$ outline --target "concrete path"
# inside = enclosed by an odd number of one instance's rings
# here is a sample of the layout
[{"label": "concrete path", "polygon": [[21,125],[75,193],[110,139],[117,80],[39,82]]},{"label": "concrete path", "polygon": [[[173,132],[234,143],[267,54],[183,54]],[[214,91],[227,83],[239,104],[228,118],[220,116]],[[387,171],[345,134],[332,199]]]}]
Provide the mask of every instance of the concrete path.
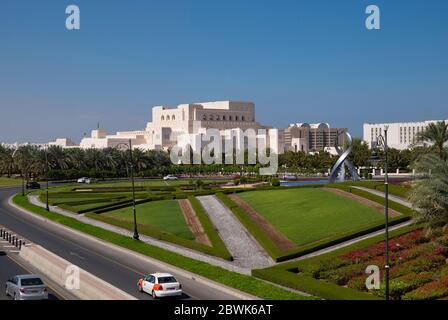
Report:
[{"label": "concrete path", "polygon": [[230,210],[225,206],[213,195],[197,197],[197,198],[201,203],[225,244],[232,255],[235,263],[241,267],[251,269],[264,268],[276,264],[252,237]]},{"label": "concrete path", "polygon": [[[293,261],[302,260],[316,256],[322,255],[339,249],[345,247],[349,246],[363,240],[371,238],[385,233],[385,229],[382,229],[353,239],[322,249],[302,256],[295,259],[289,260],[287,261]],[[411,220],[404,222],[400,223],[389,228],[389,232],[394,230],[399,229],[412,224],[414,222]]]},{"label": "concrete path", "polygon": [[[389,192],[389,200],[396,202],[402,205],[407,207],[412,208],[412,204],[403,198],[392,195]],[[371,189],[363,187],[357,186],[352,186],[350,187],[354,188],[368,192],[378,196],[385,197],[385,193],[381,191]]]},{"label": "concrete path", "polygon": [[[246,266],[244,267],[236,262],[232,262],[205,254],[200,252],[166,242],[158,240],[142,234],[140,234],[140,241],[171,251],[172,251],[191,258],[224,268],[228,270],[248,275],[251,275],[251,269]],[[126,229],[111,225],[85,216],[81,214],[76,214],[60,208],[56,206],[50,206],[50,211],[56,213],[75,219],[86,224],[92,225],[122,235],[129,237],[133,237],[133,232]],[[40,201],[37,195],[28,195],[28,198],[31,204],[45,208],[45,204]]]}]

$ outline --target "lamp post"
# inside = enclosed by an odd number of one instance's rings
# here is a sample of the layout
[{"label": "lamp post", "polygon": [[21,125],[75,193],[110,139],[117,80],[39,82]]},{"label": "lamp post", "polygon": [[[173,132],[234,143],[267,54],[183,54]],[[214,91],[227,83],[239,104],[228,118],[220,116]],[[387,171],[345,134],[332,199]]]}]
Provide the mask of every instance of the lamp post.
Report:
[{"label": "lamp post", "polygon": [[[50,211],[49,204],[49,178],[47,175],[46,180],[46,210],[49,211]],[[45,161],[46,165],[45,166],[46,169],[45,170],[46,174],[48,175],[49,170],[47,149],[45,148],[44,147]]]},{"label": "lamp post", "polygon": [[389,300],[389,273],[390,269],[389,260],[389,244],[388,246],[389,238],[389,229],[388,224],[389,220],[388,205],[389,192],[388,179],[388,147],[387,143],[388,135],[388,126],[386,126],[384,130],[384,136],[380,135],[377,138],[377,145],[381,147],[384,151],[385,155],[385,176],[384,180],[385,190],[385,283],[386,287],[385,290],[386,300]]},{"label": "lamp post", "polygon": [[130,164],[130,173],[132,189],[132,195],[133,211],[134,231],[133,237],[135,240],[139,240],[139,236],[137,227],[136,210],[135,192],[134,171],[133,157],[132,148],[132,141],[130,138],[128,144],[124,143],[121,143],[117,145],[117,149],[118,148],[122,145],[123,145],[129,148]]}]

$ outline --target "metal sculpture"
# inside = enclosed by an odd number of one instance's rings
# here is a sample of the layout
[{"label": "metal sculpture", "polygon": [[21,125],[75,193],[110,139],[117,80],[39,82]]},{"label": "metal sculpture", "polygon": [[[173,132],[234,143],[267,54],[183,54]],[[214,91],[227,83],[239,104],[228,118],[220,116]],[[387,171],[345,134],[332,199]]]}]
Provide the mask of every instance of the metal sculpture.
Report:
[{"label": "metal sculpture", "polygon": [[343,134],[345,134],[347,138],[347,148],[345,151],[340,147],[338,146],[339,134],[338,135],[335,142],[335,148],[339,156],[340,156],[333,167],[330,173],[329,179],[330,183],[339,182],[344,182],[345,180],[346,171],[345,167],[347,167],[351,174],[352,181],[356,181],[360,180],[360,178],[355,167],[352,162],[347,158],[352,151],[352,137],[348,132],[344,131]]}]

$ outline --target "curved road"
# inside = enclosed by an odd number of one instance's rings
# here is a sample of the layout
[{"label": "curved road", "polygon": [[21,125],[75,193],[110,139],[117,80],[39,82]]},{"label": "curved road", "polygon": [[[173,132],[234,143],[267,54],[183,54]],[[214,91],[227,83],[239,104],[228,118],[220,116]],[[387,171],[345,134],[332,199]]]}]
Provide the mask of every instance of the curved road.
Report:
[{"label": "curved road", "polygon": [[[54,253],[139,299],[151,299],[150,295],[140,294],[137,290],[136,284],[141,275],[164,270],[146,261],[128,255],[124,256],[120,252],[94,242],[71,233],[67,233],[63,228],[56,227],[52,224],[48,224],[18,210],[8,205],[8,199],[20,189],[18,188],[10,188],[8,189],[0,189],[0,224],[22,236]],[[186,277],[174,274],[182,284],[185,292],[183,299],[221,300],[237,299],[237,297]]]}]

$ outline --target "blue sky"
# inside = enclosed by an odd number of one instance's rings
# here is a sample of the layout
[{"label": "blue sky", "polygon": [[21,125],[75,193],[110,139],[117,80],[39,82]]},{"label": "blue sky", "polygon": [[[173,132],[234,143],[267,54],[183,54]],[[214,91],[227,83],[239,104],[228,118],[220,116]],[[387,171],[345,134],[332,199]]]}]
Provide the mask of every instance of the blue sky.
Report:
[{"label": "blue sky", "polygon": [[[45,142],[56,137],[69,137],[77,141],[100,121],[101,126],[111,131],[143,128],[149,119],[151,106],[221,100],[245,100],[256,102],[257,121],[285,128],[290,122],[328,122],[334,127],[348,127],[355,136],[362,136],[362,122],[405,121],[448,118],[448,18],[448,0],[369,0],[309,0],[305,1],[205,0],[111,1],[99,0],[43,1],[0,0],[0,141],[12,142],[19,141]],[[65,30],[65,7],[76,3],[81,9],[81,31]],[[365,27],[365,7],[374,3],[381,8],[381,30],[368,31]]]}]

